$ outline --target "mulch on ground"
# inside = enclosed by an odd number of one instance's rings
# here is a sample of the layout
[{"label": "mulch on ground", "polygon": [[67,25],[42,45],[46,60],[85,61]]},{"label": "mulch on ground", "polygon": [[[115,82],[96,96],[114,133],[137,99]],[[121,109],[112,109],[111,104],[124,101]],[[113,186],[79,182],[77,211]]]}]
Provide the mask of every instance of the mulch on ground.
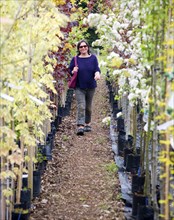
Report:
[{"label": "mulch on ground", "polygon": [[112,168],[114,164],[113,154],[111,148],[111,143],[109,137],[109,127],[103,126],[102,119],[110,114],[107,90],[104,79],[101,79],[98,83],[93,105],[92,126],[92,132],[86,132],[84,136],[76,136],[76,111],[75,98],[73,101],[70,116],[66,116],[56,132],[55,139],[55,147],[53,150],[53,160],[48,162],[47,169],[42,178],[42,192],[40,196],[33,201],[34,208],[33,208],[30,219],[33,220],[98,220],[102,219],[107,220],[121,220],[125,219],[123,213],[124,205],[120,198],[120,189],[119,180],[116,172]]}]

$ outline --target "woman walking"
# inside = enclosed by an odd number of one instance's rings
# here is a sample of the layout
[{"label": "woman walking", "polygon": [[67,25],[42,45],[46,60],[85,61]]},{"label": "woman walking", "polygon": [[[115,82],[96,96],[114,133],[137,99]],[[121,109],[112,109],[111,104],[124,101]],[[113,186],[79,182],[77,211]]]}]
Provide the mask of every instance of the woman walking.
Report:
[{"label": "woman walking", "polygon": [[77,59],[77,66],[75,66],[74,57],[71,61],[69,67],[70,73],[72,76],[75,71],[79,72],[78,73],[77,78],[77,82],[76,86],[75,93],[77,104],[77,135],[83,135],[85,131],[86,132],[92,131],[91,130],[91,122],[92,106],[92,102],[95,91],[95,89],[97,85],[96,81],[100,79],[100,69],[98,65],[98,61],[96,56],[95,55],[90,53],[90,49],[88,44],[85,40],[81,40],[77,45],[77,52],[78,50]]}]

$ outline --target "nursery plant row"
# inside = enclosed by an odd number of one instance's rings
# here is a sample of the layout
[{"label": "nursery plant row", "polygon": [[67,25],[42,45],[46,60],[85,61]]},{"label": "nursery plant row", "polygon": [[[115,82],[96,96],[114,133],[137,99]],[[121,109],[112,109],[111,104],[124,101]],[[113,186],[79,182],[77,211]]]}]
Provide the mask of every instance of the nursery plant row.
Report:
[{"label": "nursery plant row", "polygon": [[[59,126],[62,122],[62,119],[70,113],[72,97],[73,97],[73,90],[68,90],[66,96],[65,107],[59,106],[57,112],[55,119],[51,122],[50,126],[50,130],[46,136],[46,140],[44,144],[38,143],[36,149],[35,156],[36,160],[34,164],[32,176],[31,175],[33,189],[29,185],[29,177],[28,172],[23,171],[21,178],[21,188],[18,193],[17,181],[15,181],[11,178],[8,178],[6,181],[0,182],[1,189],[8,187],[12,188],[14,191],[14,197],[12,198],[12,204],[9,203],[4,204],[4,210],[1,202],[1,206],[1,210],[5,212],[4,215],[4,219],[21,220],[28,220],[29,218],[33,199],[40,196],[41,190],[41,178],[46,170],[47,164],[48,161],[52,160],[52,150],[54,147],[54,137],[57,130]],[[2,202],[3,195],[1,193],[0,196]],[[18,144],[20,149],[20,141]],[[13,208],[10,207],[13,203]]]},{"label": "nursery plant row", "polygon": [[[168,189],[167,195],[164,190],[165,184],[165,179],[162,177],[164,173],[164,165],[161,161],[161,157],[160,155],[163,148],[159,143],[160,135],[158,137],[157,145],[153,145],[153,135],[154,130],[150,130],[148,134],[148,131],[144,130],[145,122],[143,121],[144,113],[140,111],[141,107],[137,105],[134,110],[136,113],[136,117],[131,120],[132,115],[127,116],[125,113],[127,105],[127,100],[123,96],[122,101],[115,100],[118,89],[111,84],[109,80],[107,82],[108,87],[109,99],[111,107],[110,137],[112,142],[112,149],[114,153],[115,162],[118,167],[119,178],[121,187],[121,197],[125,204],[124,212],[126,220],[155,220],[164,218],[163,214],[164,210],[164,204],[162,201],[166,196],[170,197],[168,205],[169,213],[169,220],[174,220],[174,214],[173,200],[174,190],[172,184]],[[173,165],[172,167],[171,165],[169,173],[169,180],[170,184],[174,183]],[[170,145],[169,151],[171,164],[173,164],[173,157],[174,151]],[[129,120],[132,124],[132,129],[130,129],[130,134],[126,133],[126,127]],[[155,148],[156,155],[153,155],[153,148]],[[147,140],[147,135],[151,136]],[[133,133],[135,129],[137,133]],[[148,144],[145,142],[148,140]],[[155,163],[155,169],[153,168]]]}]

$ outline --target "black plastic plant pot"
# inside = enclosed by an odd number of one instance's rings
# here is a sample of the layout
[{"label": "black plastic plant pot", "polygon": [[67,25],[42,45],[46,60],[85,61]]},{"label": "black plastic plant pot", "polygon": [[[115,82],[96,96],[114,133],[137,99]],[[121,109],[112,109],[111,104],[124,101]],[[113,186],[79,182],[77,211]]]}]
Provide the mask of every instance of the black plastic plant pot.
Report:
[{"label": "black plastic plant pot", "polygon": [[132,178],[132,193],[136,193],[135,192],[139,193],[143,193],[144,190],[142,189],[144,188],[145,176],[143,176],[133,175]]},{"label": "black plastic plant pot", "polygon": [[137,149],[136,147],[136,153],[140,155],[141,151],[142,150],[138,147]]},{"label": "black plastic plant pot", "polygon": [[117,131],[124,131],[124,119],[122,117],[118,117],[120,118],[117,118]]},{"label": "black plastic plant pot", "polygon": [[122,139],[126,139],[126,132],[124,130],[120,130],[118,133],[118,136],[122,138]]},{"label": "black plastic plant pot", "polygon": [[159,209],[160,207],[160,201],[159,203],[160,199],[160,186],[158,185],[156,185],[156,196]]},{"label": "black plastic plant pot", "polygon": [[52,150],[51,143],[47,143],[45,147],[45,154],[46,158],[48,161],[52,160]]},{"label": "black plastic plant pot", "polygon": [[41,174],[40,170],[37,170],[33,171],[33,197],[38,197],[40,195],[41,189]]},{"label": "black plastic plant pot", "polygon": [[139,194],[133,194],[133,198],[132,209],[132,215],[135,216],[136,216],[138,212],[138,208],[140,205],[144,205],[145,206],[147,202],[147,197],[145,195]]},{"label": "black plastic plant pot", "polygon": [[62,124],[62,116],[58,115],[58,125]]},{"label": "black plastic plant pot", "polygon": [[43,145],[42,153],[43,155],[43,156],[47,157],[44,159],[48,160],[52,160],[52,152],[51,143],[46,143],[46,145]]},{"label": "black plastic plant pot", "polygon": [[121,131],[123,132],[119,132],[118,137],[118,154],[119,156],[123,156],[123,152],[125,147],[126,149],[126,145],[125,132]]},{"label": "black plastic plant pot", "polygon": [[12,220],[29,220],[30,214],[31,213],[18,213],[12,212]]},{"label": "black plastic plant pot", "polygon": [[62,116],[58,115],[57,115],[54,122],[56,129],[57,129],[62,122]]},{"label": "black plastic plant pot", "polygon": [[56,129],[57,129],[59,125],[58,120],[58,116],[56,116],[54,121],[54,125]]},{"label": "black plastic plant pot", "polygon": [[14,208],[19,209],[19,208],[22,209],[30,209],[31,207],[31,190],[26,188],[27,189],[22,189],[20,193],[21,194],[20,197],[20,204],[17,204],[16,201],[16,192],[14,197],[14,201],[16,204],[14,206]]},{"label": "black plastic plant pot", "polygon": [[[25,188],[21,190],[20,195],[20,204],[15,204],[15,207],[23,209],[30,209],[31,207],[31,189],[26,188],[25,190]],[[16,195],[15,193],[14,201],[16,202]]]},{"label": "black plastic plant pot", "polygon": [[47,160],[43,160],[43,161],[37,164],[37,169],[40,171],[41,175],[43,174],[46,169],[47,164]]},{"label": "black plastic plant pot", "polygon": [[54,136],[56,132],[55,122],[53,122],[55,121],[51,122],[51,132]]},{"label": "black plastic plant pot", "polygon": [[59,106],[58,109],[58,116],[64,117],[63,116],[63,107]]},{"label": "black plastic plant pot", "polygon": [[22,189],[21,192],[21,200],[20,198],[21,204],[24,204],[25,209],[30,209],[31,207],[31,189],[27,189],[29,188],[25,189]]},{"label": "black plastic plant pot", "polygon": [[15,204],[14,206],[14,210],[12,212],[12,220],[28,220],[30,215],[29,209],[25,208],[25,205],[23,204]]},{"label": "black plastic plant pot", "polygon": [[113,105],[113,112],[115,110],[120,111],[118,108],[118,101],[116,100],[114,100]]},{"label": "black plastic plant pot", "polygon": [[[16,193],[14,199],[15,204],[14,205],[14,209],[15,209],[19,210],[17,209],[24,210],[22,209],[26,210],[27,209],[28,210],[31,206],[31,190],[30,193],[30,198],[26,199],[25,200],[24,193],[23,195],[21,190],[21,195],[20,204],[17,204],[16,201]],[[27,197],[29,197],[28,194]]]},{"label": "black plastic plant pot", "polygon": [[136,220],[154,220],[154,212],[153,208],[148,206],[144,206],[140,205],[138,208],[137,212],[137,216]]},{"label": "black plastic plant pot", "polygon": [[128,141],[127,139],[129,148],[132,148],[133,142],[133,136],[129,135],[128,136]]},{"label": "black plastic plant pot", "polygon": [[109,101],[111,104],[111,106],[114,101],[114,95],[112,90],[110,90],[109,93]]},{"label": "black plastic plant pot", "polygon": [[136,174],[140,165],[140,155],[129,154],[127,155],[126,164],[126,170],[129,172]]},{"label": "black plastic plant pot", "polygon": [[65,105],[64,107],[59,107],[58,110],[58,115],[62,117],[64,117],[70,115],[70,110],[71,106],[70,102],[67,102],[66,100]]},{"label": "black plastic plant pot", "polygon": [[113,105],[113,110],[112,111],[114,119],[117,119],[117,113],[121,112],[121,110],[115,107],[114,103]]},{"label": "black plastic plant pot", "polygon": [[[112,90],[112,86],[110,82],[108,81],[107,82],[109,94]],[[110,99],[109,98],[109,100],[110,100]]]},{"label": "black plastic plant pot", "polygon": [[46,139],[47,144],[50,144],[51,145],[51,149],[55,148],[54,147],[54,133],[53,132],[49,132]]},{"label": "black plastic plant pot", "polygon": [[131,148],[124,148],[123,152],[124,150],[123,154],[124,160],[124,166],[126,166],[127,155],[132,154],[133,153],[133,149]]},{"label": "black plastic plant pot", "polygon": [[23,174],[22,177],[22,188],[27,188],[28,186],[28,174]]}]

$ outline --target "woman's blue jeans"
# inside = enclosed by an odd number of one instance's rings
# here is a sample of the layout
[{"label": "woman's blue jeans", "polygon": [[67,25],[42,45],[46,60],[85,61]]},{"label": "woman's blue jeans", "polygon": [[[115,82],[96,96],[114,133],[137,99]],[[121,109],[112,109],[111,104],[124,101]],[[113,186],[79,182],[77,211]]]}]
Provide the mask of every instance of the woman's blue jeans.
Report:
[{"label": "woman's blue jeans", "polygon": [[95,87],[94,89],[84,89],[76,88],[75,92],[77,104],[77,125],[84,125],[85,123],[87,124],[91,122],[92,108],[92,102],[95,91]]}]

